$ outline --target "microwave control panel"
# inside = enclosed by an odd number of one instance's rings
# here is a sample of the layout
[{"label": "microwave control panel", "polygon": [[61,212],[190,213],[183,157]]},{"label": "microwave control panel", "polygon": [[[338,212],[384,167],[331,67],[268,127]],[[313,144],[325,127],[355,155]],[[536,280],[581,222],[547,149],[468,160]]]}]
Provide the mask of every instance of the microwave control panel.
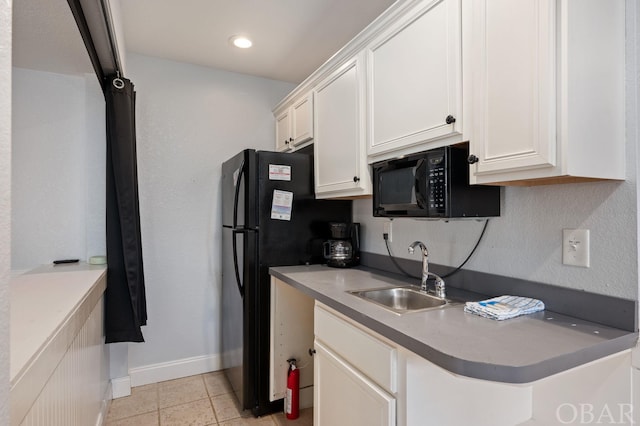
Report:
[{"label": "microwave control panel", "polygon": [[500,188],[496,186],[470,185],[469,180],[468,147],[460,145],[441,147],[395,159],[380,162],[373,165],[374,190],[373,195],[373,215],[377,217],[418,217],[441,218],[488,217],[500,216]]},{"label": "microwave control panel", "polygon": [[447,182],[445,166],[446,162],[444,152],[437,152],[427,158],[428,182],[427,201],[428,205],[427,208],[431,214],[438,215],[443,215],[446,211],[446,204]]}]

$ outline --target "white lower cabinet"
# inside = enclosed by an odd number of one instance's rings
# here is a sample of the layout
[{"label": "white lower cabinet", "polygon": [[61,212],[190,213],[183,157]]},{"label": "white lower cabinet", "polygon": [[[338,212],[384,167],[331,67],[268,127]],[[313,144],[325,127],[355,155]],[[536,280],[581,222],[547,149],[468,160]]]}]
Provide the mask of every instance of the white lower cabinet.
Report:
[{"label": "white lower cabinet", "polygon": [[406,418],[404,425],[463,425],[486,426],[510,426],[519,424],[530,419],[532,415],[532,390],[530,385],[508,384],[470,378],[454,374],[430,362],[410,351],[401,350],[402,374],[406,379],[404,392],[406,396],[404,402]]},{"label": "white lower cabinet", "polygon": [[587,364],[562,372],[531,384],[532,390],[533,409],[532,418],[536,425],[566,424],[577,425],[591,424],[596,425],[626,425],[637,424],[633,416],[637,416],[638,406],[632,404],[638,389],[632,389],[632,382],[631,351],[627,350]]},{"label": "white lower cabinet", "polygon": [[387,426],[396,425],[396,398],[381,388],[335,353],[326,347],[316,339],[315,344],[316,356],[314,374],[315,391],[314,396],[314,425]]},{"label": "white lower cabinet", "polygon": [[314,425],[397,425],[397,407],[397,348],[381,338],[327,307],[317,302],[314,311],[314,328],[316,357],[314,367]]},{"label": "white lower cabinet", "polygon": [[[499,426],[569,424],[603,424],[632,424],[632,417],[638,414],[633,410],[632,381],[638,386],[640,375],[631,367],[631,351],[627,350],[550,376],[532,383],[515,384],[476,379],[452,373],[317,301],[313,309],[306,296],[299,294],[308,300],[298,306],[296,319],[289,315],[286,321],[291,327],[281,328],[279,333],[296,335],[296,340],[308,342],[307,332],[314,334],[313,392],[314,426],[348,425],[353,426],[392,425],[397,426],[450,425]],[[299,292],[282,282],[275,280],[278,291]],[[297,352],[304,353],[305,342]]]}]

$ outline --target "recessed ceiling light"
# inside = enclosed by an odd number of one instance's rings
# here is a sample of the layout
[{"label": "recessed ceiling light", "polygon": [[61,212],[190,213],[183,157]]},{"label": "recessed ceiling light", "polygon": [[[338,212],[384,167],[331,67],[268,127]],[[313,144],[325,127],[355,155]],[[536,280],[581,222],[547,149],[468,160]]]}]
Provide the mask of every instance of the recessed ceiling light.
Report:
[{"label": "recessed ceiling light", "polygon": [[246,37],[244,36],[232,36],[229,40],[230,44],[236,47],[244,49],[249,48],[252,46],[252,41]]}]

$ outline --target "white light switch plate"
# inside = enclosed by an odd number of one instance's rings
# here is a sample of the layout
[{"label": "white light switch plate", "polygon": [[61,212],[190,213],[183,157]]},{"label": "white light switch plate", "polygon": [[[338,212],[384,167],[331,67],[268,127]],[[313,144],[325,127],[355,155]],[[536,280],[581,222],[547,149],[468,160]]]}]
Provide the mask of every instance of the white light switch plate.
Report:
[{"label": "white light switch plate", "polygon": [[563,229],[563,264],[567,265],[585,267],[590,267],[590,262],[589,229]]}]

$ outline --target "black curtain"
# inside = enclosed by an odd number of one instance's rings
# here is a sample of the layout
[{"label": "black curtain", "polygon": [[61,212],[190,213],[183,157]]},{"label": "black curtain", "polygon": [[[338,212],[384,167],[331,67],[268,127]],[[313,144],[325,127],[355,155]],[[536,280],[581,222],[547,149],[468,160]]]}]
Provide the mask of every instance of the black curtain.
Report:
[{"label": "black curtain", "polygon": [[104,88],[106,103],[107,155],[106,188],[106,220],[108,269],[107,274],[107,288],[105,294],[105,323],[106,343],[123,342],[144,342],[141,326],[146,325],[147,316],[141,241],[138,188],[135,121],[135,95],[134,86],[128,79],[111,76],[106,81]]}]

